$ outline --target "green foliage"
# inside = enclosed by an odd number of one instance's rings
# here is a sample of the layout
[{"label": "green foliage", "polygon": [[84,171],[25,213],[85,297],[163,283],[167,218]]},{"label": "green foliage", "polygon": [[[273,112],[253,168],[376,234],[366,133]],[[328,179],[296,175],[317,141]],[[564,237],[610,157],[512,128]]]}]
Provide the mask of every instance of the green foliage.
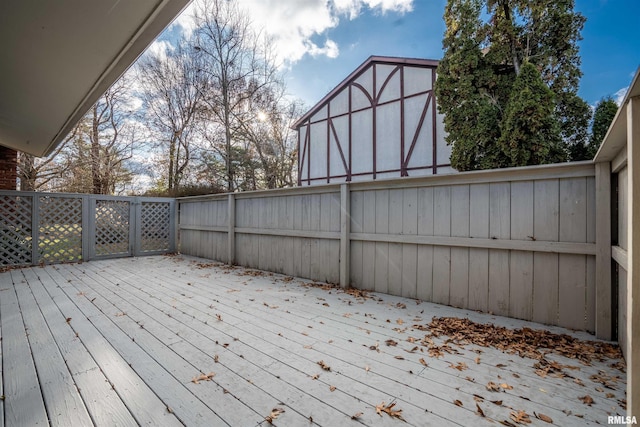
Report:
[{"label": "green foliage", "polygon": [[[445,128],[448,133],[447,142],[452,145],[452,166],[459,170],[469,170],[529,164],[549,163],[573,159],[574,146],[585,148],[590,111],[588,105],[577,96],[578,83],[581,76],[578,43],[585,18],[573,10],[574,0],[561,0],[554,2],[543,0],[448,0],[444,15],[446,30],[443,41],[444,56],[439,66],[435,89],[439,111],[445,115]],[[548,101],[547,105],[535,111],[536,118],[528,119],[514,116],[514,112],[525,108],[525,89]],[[523,129],[539,127],[541,120],[551,126],[544,133],[550,140],[541,145],[537,134]],[[515,84],[525,68],[530,68],[530,75]],[[506,142],[507,137],[517,137],[517,141]],[[532,70],[538,76],[533,80]],[[519,149],[514,144],[523,145]]]},{"label": "green foliage", "polygon": [[503,152],[508,156],[510,166],[521,166],[532,165],[556,161],[562,161],[562,151],[558,149],[561,141],[559,125],[554,115],[554,94],[544,83],[535,66],[529,63],[525,63],[515,81],[511,91],[511,96],[506,106],[502,131],[498,144]]},{"label": "green foliage", "polygon": [[593,119],[592,130],[587,150],[587,158],[593,159],[599,148],[618,110],[618,104],[609,96],[599,101],[595,109]]}]

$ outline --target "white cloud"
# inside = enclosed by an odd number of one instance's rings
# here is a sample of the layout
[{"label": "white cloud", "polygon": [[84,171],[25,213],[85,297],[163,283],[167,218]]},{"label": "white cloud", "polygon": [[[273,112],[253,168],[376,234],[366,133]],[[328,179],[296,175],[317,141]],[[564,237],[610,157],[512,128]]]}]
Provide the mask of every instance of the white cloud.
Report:
[{"label": "white cloud", "polygon": [[[326,31],[338,26],[342,17],[352,20],[358,18],[364,9],[368,8],[383,15],[390,12],[403,14],[413,10],[413,0],[237,0],[241,9],[246,10],[256,28],[261,29],[274,39],[276,52],[279,62],[286,64],[295,63],[307,54],[314,56],[324,55],[330,58],[338,57],[340,50],[338,44],[326,36]],[[175,21],[173,25],[179,25],[188,36],[195,28],[193,13],[199,0],[195,0]],[[326,40],[323,46],[320,46],[311,39],[324,36]]]},{"label": "white cloud", "polygon": [[173,50],[173,45],[169,41],[163,40],[158,40],[156,39],[148,48],[145,52],[164,60],[162,61],[166,60],[167,54],[168,51]]},{"label": "white cloud", "polygon": [[628,86],[618,90],[613,96],[614,99],[616,103],[620,106],[629,88],[629,86]]}]

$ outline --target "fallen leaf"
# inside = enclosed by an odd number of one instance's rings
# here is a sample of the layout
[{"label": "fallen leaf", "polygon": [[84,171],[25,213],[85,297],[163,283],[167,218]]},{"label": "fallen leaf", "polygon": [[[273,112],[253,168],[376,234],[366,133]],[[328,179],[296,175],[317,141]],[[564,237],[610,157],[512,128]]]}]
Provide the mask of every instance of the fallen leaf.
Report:
[{"label": "fallen leaf", "polygon": [[498,392],[501,391],[500,386],[496,384],[493,382],[489,382],[486,386],[487,390],[494,392]]},{"label": "fallen leaf", "polygon": [[71,323],[69,322],[73,319],[70,317],[68,318],[66,318],[66,322],[69,323]]},{"label": "fallen leaf", "polygon": [[272,424],[274,420],[278,418],[281,414],[285,412],[285,410],[281,408],[273,408],[270,414],[265,419],[268,423]]},{"label": "fallen leaf", "polygon": [[420,363],[426,367],[428,366],[428,365],[424,358],[420,358],[419,361]]},{"label": "fallen leaf", "polygon": [[396,355],[398,356],[394,356],[395,359],[400,360],[405,360],[403,356]]},{"label": "fallen leaf", "polygon": [[498,406],[502,406],[503,401],[501,400],[494,400],[490,402]]},{"label": "fallen leaf", "polygon": [[331,392],[335,391],[336,389],[336,387],[334,386],[330,386],[329,388]]},{"label": "fallen leaf", "polygon": [[484,411],[481,408],[477,402],[476,405],[477,410],[476,412],[479,416],[484,417],[485,417]]},{"label": "fallen leaf", "polygon": [[376,406],[376,413],[381,416],[383,412],[388,414],[389,416],[393,418],[397,418],[403,421],[405,420],[402,416],[402,409],[396,410],[393,409],[396,404],[395,402],[388,405],[386,405],[384,401],[382,403]]},{"label": "fallen leaf", "polygon": [[481,364],[480,363],[481,358],[480,357],[476,357],[475,359],[475,363],[477,364]]},{"label": "fallen leaf", "polygon": [[312,380],[315,380],[319,378],[319,374],[315,374],[311,376]]},{"label": "fallen leaf", "polygon": [[317,362],[317,363],[322,369],[326,371],[330,371],[331,370],[330,366],[329,366],[322,360],[320,361]]},{"label": "fallen leaf", "polygon": [[365,368],[364,368],[366,372],[369,372],[370,371],[370,367],[369,366],[365,366]]},{"label": "fallen leaf", "polygon": [[218,363],[219,361],[219,357],[216,353],[214,356],[214,363]]},{"label": "fallen leaf", "polygon": [[397,346],[398,342],[397,342],[392,339],[389,339],[385,341],[385,344],[388,346]]},{"label": "fallen leaf", "polygon": [[510,414],[510,419],[517,423],[518,424],[530,424],[531,422],[529,416],[526,412],[522,410],[517,410],[519,411],[511,411]]},{"label": "fallen leaf", "polygon": [[455,399],[453,403],[457,406],[462,407],[463,405],[463,403],[459,400]]},{"label": "fallen leaf", "polygon": [[216,318],[217,316],[218,321],[222,321],[222,316],[220,314],[216,314]]},{"label": "fallen leaf", "polygon": [[593,398],[588,395],[584,395],[586,396],[579,397],[579,401],[580,400],[585,404],[589,406],[591,406],[594,402]]},{"label": "fallen leaf", "polygon": [[352,418],[350,419],[356,420],[360,418],[363,414],[362,412],[358,412],[350,417]]},{"label": "fallen leaf", "polygon": [[468,369],[468,366],[463,362],[459,362],[456,364],[450,363],[449,361],[449,367],[453,369],[458,369],[456,370],[462,371]]},{"label": "fallen leaf", "polygon": [[396,323],[400,325],[402,325],[404,323],[403,319],[400,318],[396,320]]},{"label": "fallen leaf", "polygon": [[506,383],[502,383],[501,385],[500,383],[500,387],[501,387],[506,390],[510,390],[514,388],[510,385]]},{"label": "fallen leaf", "polygon": [[215,375],[215,373],[211,372],[207,374],[201,374],[193,378],[191,381],[192,382],[196,384],[199,384],[199,381],[211,381],[211,380]]},{"label": "fallen leaf", "polygon": [[534,411],[534,415],[536,418],[548,423],[553,423],[553,422],[552,418],[544,414],[540,413],[535,413]]}]

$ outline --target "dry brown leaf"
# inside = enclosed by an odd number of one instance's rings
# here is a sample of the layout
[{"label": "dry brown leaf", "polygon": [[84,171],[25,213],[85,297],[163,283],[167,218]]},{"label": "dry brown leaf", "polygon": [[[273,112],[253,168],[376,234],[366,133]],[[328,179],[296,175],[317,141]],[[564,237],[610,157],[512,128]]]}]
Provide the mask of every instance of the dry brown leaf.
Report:
[{"label": "dry brown leaf", "polygon": [[332,386],[329,387],[330,391],[332,392],[336,390],[336,387],[332,385]]},{"label": "dry brown leaf", "polygon": [[420,363],[426,367],[428,366],[428,365],[424,358],[420,358],[419,361]]},{"label": "dry brown leaf", "polygon": [[311,349],[312,347],[312,345],[304,345],[303,348],[307,349]]},{"label": "dry brown leaf", "polygon": [[398,342],[397,342],[392,339],[389,339],[385,341],[385,344],[388,346],[397,346]]},{"label": "dry brown leaf", "polygon": [[396,323],[400,325],[402,325],[404,323],[403,319],[400,318],[396,320]]},{"label": "dry brown leaf", "polygon": [[487,390],[494,392],[498,392],[501,391],[501,387],[493,382],[489,382],[486,386]]},{"label": "dry brown leaf", "polygon": [[214,356],[214,363],[218,363],[219,361],[219,357],[216,353]]},{"label": "dry brown leaf", "polygon": [[594,402],[593,398],[591,396],[587,395],[583,396],[578,398],[585,404],[589,406],[591,406]]},{"label": "dry brown leaf", "polygon": [[66,318],[66,323],[71,323],[69,322],[73,319],[70,317],[68,318]]},{"label": "dry brown leaf", "polygon": [[282,408],[273,408],[270,414],[265,419],[268,423],[272,424],[274,420],[278,418],[281,414],[285,412],[286,411]]},{"label": "dry brown leaf", "polygon": [[396,359],[399,360],[405,360],[403,356],[398,355],[393,357]]},{"label": "dry brown leaf", "polygon": [[463,403],[460,400],[456,399],[456,401],[455,399],[453,403],[457,406],[462,407],[463,407]]},{"label": "dry brown leaf", "polygon": [[323,360],[319,361],[317,363],[322,369],[326,371],[330,371],[331,370],[330,366],[326,364]]},{"label": "dry brown leaf", "polygon": [[316,380],[318,379],[320,375],[319,374],[315,374],[311,376],[312,380]]},{"label": "dry brown leaf", "polygon": [[456,370],[462,371],[468,369],[468,367],[465,362],[459,362],[456,364],[450,363],[449,361],[449,367],[453,369],[458,369]]},{"label": "dry brown leaf", "polygon": [[199,384],[199,381],[211,381],[211,380],[215,375],[215,373],[211,372],[207,374],[201,374],[193,378],[191,381],[192,382],[196,384]]},{"label": "dry brown leaf", "polygon": [[519,411],[511,411],[510,414],[510,419],[517,423],[518,424],[530,424],[531,422],[529,416],[526,412],[522,410],[517,410]]},{"label": "dry brown leaf", "polygon": [[216,319],[217,317],[218,321],[222,321],[222,316],[220,314],[216,314]]},{"label": "dry brown leaf", "polygon": [[365,366],[365,368],[364,368],[366,372],[369,372],[370,371],[370,367],[369,366]]},{"label": "dry brown leaf", "polygon": [[553,422],[552,418],[544,414],[540,413],[535,413],[534,411],[534,415],[536,418],[548,423],[553,423]]},{"label": "dry brown leaf", "polygon": [[510,385],[506,383],[501,383],[500,386],[501,387],[506,390],[510,390],[514,388]]},{"label": "dry brown leaf", "polygon": [[485,417],[484,411],[481,408],[477,402],[476,405],[477,410],[476,412],[479,416],[484,417]]},{"label": "dry brown leaf", "polygon": [[481,364],[480,363],[481,358],[480,357],[476,357],[475,359],[475,363],[477,364]]},{"label": "dry brown leaf", "polygon": [[503,401],[501,400],[495,400],[490,402],[498,406],[502,406]]},{"label": "dry brown leaf", "polygon": [[384,401],[380,404],[376,405],[376,413],[381,416],[383,412],[388,414],[389,416],[393,418],[397,418],[403,421],[405,420],[402,416],[402,409],[396,410],[392,409],[394,408],[396,404],[395,402],[388,405],[386,405]]},{"label": "dry brown leaf", "polygon": [[350,417],[352,418],[350,419],[356,420],[360,418],[363,414],[362,412],[358,412]]}]

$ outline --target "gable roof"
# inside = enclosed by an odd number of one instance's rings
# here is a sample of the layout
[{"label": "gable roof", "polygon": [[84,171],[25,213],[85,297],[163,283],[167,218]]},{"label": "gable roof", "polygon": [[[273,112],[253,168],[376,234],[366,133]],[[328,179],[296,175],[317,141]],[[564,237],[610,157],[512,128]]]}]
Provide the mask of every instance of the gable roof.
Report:
[{"label": "gable roof", "polygon": [[313,107],[292,125],[292,129],[298,129],[306,120],[312,116],[326,104],[330,100],[342,90],[355,80],[371,66],[375,64],[402,65],[409,65],[434,68],[438,66],[439,60],[412,58],[382,56],[371,56],[351,73],[340,83],[326,95]]}]

